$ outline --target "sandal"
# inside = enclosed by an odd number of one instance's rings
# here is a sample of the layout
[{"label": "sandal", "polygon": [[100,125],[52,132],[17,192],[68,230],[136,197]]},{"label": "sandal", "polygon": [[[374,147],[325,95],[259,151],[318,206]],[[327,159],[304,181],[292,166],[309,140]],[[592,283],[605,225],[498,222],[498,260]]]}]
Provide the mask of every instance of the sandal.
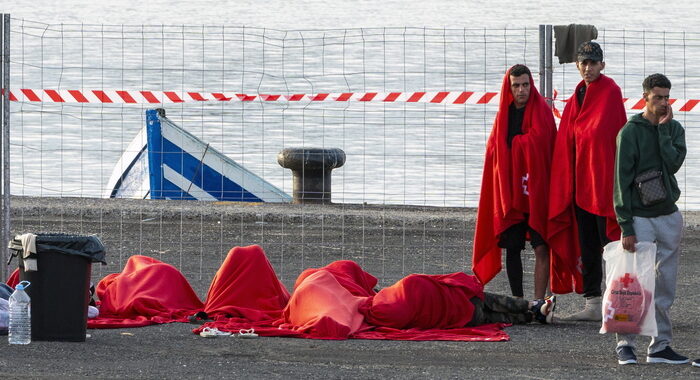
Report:
[{"label": "sandal", "polygon": [[218,330],[218,328],[214,327],[212,328],[208,327],[204,327],[200,333],[199,335],[202,337],[209,338],[214,338],[218,336],[230,336],[231,334],[230,332],[226,332]]},{"label": "sandal", "polygon": [[234,335],[239,338],[249,339],[253,338],[257,338],[260,336],[255,332],[254,328],[249,328],[251,329],[240,329],[238,334]]}]

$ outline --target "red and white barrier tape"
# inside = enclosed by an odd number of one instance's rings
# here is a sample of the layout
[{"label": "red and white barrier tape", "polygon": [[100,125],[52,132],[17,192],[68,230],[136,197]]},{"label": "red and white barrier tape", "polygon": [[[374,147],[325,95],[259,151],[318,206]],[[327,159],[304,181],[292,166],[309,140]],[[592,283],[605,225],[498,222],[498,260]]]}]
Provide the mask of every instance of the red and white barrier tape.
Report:
[{"label": "red and white barrier tape", "polygon": [[[24,102],[77,103],[152,104],[165,104],[210,101],[243,102],[261,101],[266,102],[355,102],[398,103],[403,102],[412,103],[457,104],[498,104],[499,99],[498,92],[457,91],[451,92],[395,92],[383,93],[373,92],[298,94],[285,95],[275,94],[244,94],[229,92],[142,91],[132,90],[86,90],[16,89],[10,91],[10,101]],[[676,111],[700,113],[699,99],[669,99]],[[642,110],[645,104],[642,98],[624,98],[626,110]],[[555,101],[566,102],[563,100],[558,100],[555,96]]]},{"label": "red and white barrier tape", "polygon": [[10,91],[10,101],[39,102],[85,103],[150,104],[213,101],[249,102],[254,101],[277,102],[349,102],[353,101],[366,102],[403,102],[455,104],[487,104],[497,102],[497,92],[404,92],[378,93],[374,92],[354,93],[331,93],[282,95],[276,94],[244,94],[229,92],[214,93],[209,92],[155,91],[86,90],[50,90],[21,89]]}]

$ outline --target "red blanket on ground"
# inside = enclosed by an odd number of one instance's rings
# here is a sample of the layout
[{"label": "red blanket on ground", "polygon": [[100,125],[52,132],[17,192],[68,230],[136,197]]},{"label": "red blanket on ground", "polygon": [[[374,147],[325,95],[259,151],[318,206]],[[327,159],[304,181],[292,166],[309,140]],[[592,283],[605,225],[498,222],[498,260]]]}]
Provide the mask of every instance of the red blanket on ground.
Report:
[{"label": "red blanket on ground", "polygon": [[549,205],[548,236],[547,240],[552,251],[551,266],[551,291],[560,294],[573,292],[582,293],[583,289],[580,265],[580,251],[574,207],[576,205],[591,213],[607,217],[607,237],[612,240],[620,240],[620,231],[616,221],[612,199],[617,134],[626,121],[626,117],[620,89],[613,80],[603,74],[588,86],[582,108],[579,106],[575,95],[584,82],[580,82],[565,107],[556,139],[552,164]]},{"label": "red blanket on ground", "polygon": [[522,134],[514,137],[510,148],[507,143],[509,108],[513,101],[509,71],[507,72],[502,83],[499,107],[487,145],[477,217],[472,262],[472,270],[484,285],[492,280],[502,269],[501,250],[498,246],[499,235],[509,227],[524,220],[524,214],[529,213],[529,225],[545,239],[546,235],[551,159],[556,133],[556,127],[551,109],[535,87],[533,79],[530,77],[530,95],[525,109],[522,127]]},{"label": "red blanket on ground", "polygon": [[436,275],[412,274],[402,279],[392,286],[382,289],[373,298],[366,313],[366,320],[374,328],[356,333],[352,338],[367,339],[416,340],[490,341],[504,341],[509,339],[508,335],[502,330],[503,324],[491,324],[472,327],[464,327],[472,318],[474,306],[469,300],[474,297],[483,298],[483,287],[476,277],[457,272],[452,274]]},{"label": "red blanket on ground", "polygon": [[216,327],[224,331],[237,332],[241,329],[255,328],[255,332],[263,336],[284,336],[319,339],[348,339],[491,341],[506,341],[510,337],[501,329],[506,325],[492,324],[474,327],[463,327],[470,321],[474,306],[468,300],[475,296],[483,297],[483,289],[477,278],[460,272],[446,275],[411,275],[377,293],[373,289],[377,282],[376,278],[351,261],[336,261],[322,268],[307,269],[299,276],[292,298],[280,282],[259,245],[232,249],[213,280],[209,290],[209,299],[205,306],[201,303],[184,277],[176,268],[152,258],[143,256],[132,256],[121,273],[108,275],[97,285],[97,293],[101,300],[100,318],[88,320],[88,328],[114,328],[137,327],[160,323],[186,322],[188,316],[205,309],[216,319],[192,331],[198,334],[204,326]]},{"label": "red blanket on ground", "polygon": [[304,333],[304,337],[327,339],[345,339],[362,329],[370,328],[364,322],[364,316],[361,311],[371,299],[370,297],[355,296],[343,286],[330,271],[319,270],[307,276],[298,284],[288,304],[284,309],[280,327]]},{"label": "red blanket on ground", "polygon": [[[500,341],[509,339],[499,323],[469,328],[463,327],[470,320],[473,307],[469,301],[472,296],[482,294],[481,286],[475,277],[460,273],[445,275],[413,275],[374,295],[373,287],[377,280],[352,261],[339,261],[322,268],[309,269],[302,273],[296,283],[295,290],[278,321],[249,321],[243,318],[220,318],[192,331],[197,333],[206,326],[234,332],[253,327],[261,336],[288,336],[318,339],[348,339],[441,340],[486,341]],[[251,273],[242,273],[238,281],[256,283],[264,287],[257,278],[271,279],[275,273],[270,269],[261,276]],[[399,321],[392,323],[393,317]]]},{"label": "red blanket on ground", "polygon": [[483,287],[475,276],[470,276],[461,272],[451,274],[438,275],[412,274],[402,279],[395,284],[379,291],[372,301],[369,310],[367,320],[371,325],[389,327],[400,329],[415,328],[422,329],[444,329],[465,327],[471,319],[474,311],[474,305],[469,301],[473,297],[483,298]]},{"label": "red blanket on ground", "polygon": [[122,272],[108,275],[99,282],[96,288],[96,293],[100,301],[100,314],[98,318],[88,320],[88,328],[110,328],[137,327],[160,323],[176,322],[186,322],[188,316],[202,309],[203,305],[184,276],[173,266],[147,256],[136,255],[129,258]]},{"label": "red blanket on ground", "polygon": [[225,318],[236,317],[251,321],[264,321],[278,319],[290,296],[283,284],[279,281],[270,263],[261,247],[255,245],[246,247],[234,247],[229,253],[214,277],[208,291],[204,311],[212,318]]}]

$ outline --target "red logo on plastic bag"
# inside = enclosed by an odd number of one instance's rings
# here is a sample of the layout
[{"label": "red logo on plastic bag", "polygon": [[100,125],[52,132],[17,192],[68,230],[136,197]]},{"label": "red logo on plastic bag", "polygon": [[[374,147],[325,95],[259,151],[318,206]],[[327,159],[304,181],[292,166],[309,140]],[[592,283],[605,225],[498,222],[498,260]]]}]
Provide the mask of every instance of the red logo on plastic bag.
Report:
[{"label": "red logo on plastic bag", "polygon": [[651,293],[642,287],[635,274],[625,273],[624,275],[614,280],[610,286],[610,290],[604,303],[605,309],[604,308],[603,328],[609,332],[613,332],[625,334],[639,334],[648,309],[647,303],[651,301]]}]

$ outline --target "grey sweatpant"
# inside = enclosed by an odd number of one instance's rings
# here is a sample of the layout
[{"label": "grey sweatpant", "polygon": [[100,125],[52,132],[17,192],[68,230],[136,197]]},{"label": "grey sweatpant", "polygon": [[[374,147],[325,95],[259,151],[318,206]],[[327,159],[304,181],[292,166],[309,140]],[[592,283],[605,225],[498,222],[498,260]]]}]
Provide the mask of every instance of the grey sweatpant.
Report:
[{"label": "grey sweatpant", "polygon": [[[671,344],[672,336],[672,327],[670,315],[670,309],[674,301],[675,296],[680,248],[683,229],[683,220],[680,211],[674,213],[652,218],[646,218],[634,216],[634,229],[637,241],[645,241],[656,242],[657,246],[656,261],[656,275],[654,299],[655,303],[655,314],[658,331],[658,336],[652,338],[648,350],[648,354],[661,351]],[[617,334],[618,343],[616,347],[630,346],[634,347],[636,335]]]}]

